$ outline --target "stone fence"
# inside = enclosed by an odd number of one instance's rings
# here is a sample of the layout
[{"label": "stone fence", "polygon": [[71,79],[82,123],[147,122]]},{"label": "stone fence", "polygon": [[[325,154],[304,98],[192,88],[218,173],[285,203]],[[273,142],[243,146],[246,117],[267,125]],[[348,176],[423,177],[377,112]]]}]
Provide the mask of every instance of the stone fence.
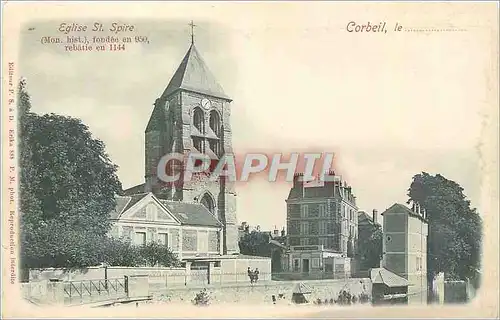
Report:
[{"label": "stone fence", "polygon": [[272,295],[279,301],[285,303],[290,303],[293,291],[298,282],[307,284],[311,289],[311,293],[306,296],[309,302],[321,301],[337,299],[341,290],[347,290],[352,294],[358,296],[363,293],[371,297],[371,281],[368,279],[345,279],[343,280],[325,280],[321,281],[317,280],[303,281],[272,281],[253,284],[229,284],[221,286],[215,285],[209,285],[197,288],[154,288],[150,286],[150,289],[155,301],[177,303],[191,303],[197,293],[206,288],[212,304],[236,303],[255,304],[273,304]]}]

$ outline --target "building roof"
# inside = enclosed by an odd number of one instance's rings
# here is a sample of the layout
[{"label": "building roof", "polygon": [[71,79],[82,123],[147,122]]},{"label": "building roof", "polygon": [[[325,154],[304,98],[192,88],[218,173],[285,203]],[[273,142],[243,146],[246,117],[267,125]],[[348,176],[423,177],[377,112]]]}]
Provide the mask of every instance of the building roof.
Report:
[{"label": "building roof", "polygon": [[361,221],[366,220],[372,222],[373,222],[373,220],[371,216],[369,215],[364,211],[358,211],[358,224]]},{"label": "building roof", "polygon": [[165,98],[180,89],[208,95],[231,101],[231,100],[224,92],[222,88],[210,71],[193,43],[190,47],[187,52],[162,95],[161,98]]},{"label": "building roof", "polygon": [[[222,227],[222,223],[203,205],[198,203],[192,203],[159,199],[152,195],[154,199],[178,220],[182,225]],[[141,193],[128,196],[117,196],[116,201],[117,205],[110,213],[110,219],[119,219],[119,217],[144,198],[150,194],[148,193]]]},{"label": "building roof", "polygon": [[403,204],[396,203],[384,211],[381,215],[396,214],[405,213],[409,215],[420,219],[424,221],[426,221],[426,219],[420,215],[419,215]]},{"label": "building roof", "polygon": [[373,219],[373,217],[368,214],[364,211],[359,211],[358,214],[358,226],[367,225],[372,225],[379,224],[378,222],[374,222]]},{"label": "building roof", "polygon": [[145,183],[143,183],[138,185],[137,185],[124,190],[123,189],[123,194],[126,196],[134,195],[136,194],[143,193],[145,188]]},{"label": "building roof", "polygon": [[305,283],[301,282],[299,283],[297,283],[294,288],[293,291],[294,294],[308,294],[312,293],[312,289]]},{"label": "building roof", "polygon": [[211,213],[208,210],[204,205],[196,203],[192,203],[176,201],[165,200],[159,199],[160,203],[166,207],[168,211],[174,215],[181,223],[186,225],[209,226],[219,227],[223,224]]},{"label": "building roof", "polygon": [[118,196],[114,198],[117,200],[116,201],[116,205],[114,209],[110,212],[110,218],[113,219],[117,219],[124,210],[128,203],[131,199],[130,197]]},{"label": "building roof", "polygon": [[148,195],[148,193],[138,193],[140,194],[136,194],[129,196],[130,200],[127,205],[124,209],[123,211],[125,212],[142,199]]},{"label": "building roof", "polygon": [[389,287],[404,287],[409,285],[409,281],[384,268],[373,268],[370,273],[370,277],[373,284],[384,284]]},{"label": "building roof", "polygon": [[352,187],[348,186],[346,182],[342,182],[341,178],[334,179],[333,181],[318,181],[314,180],[309,182],[300,180],[301,174],[296,174],[294,178],[294,184],[289,193],[287,200],[315,199],[334,198],[339,201],[344,200],[356,206],[356,198],[353,192]]},{"label": "building roof", "polygon": [[166,112],[165,108],[161,104],[157,103],[156,102],[152,112],[147,125],[146,128],[145,132],[156,131],[161,131],[166,128],[167,121],[166,116]]},{"label": "building roof", "polygon": [[128,196],[116,196],[115,198],[117,203],[115,207],[110,213],[110,218],[113,219],[118,219],[122,213],[126,212],[128,210],[134,205],[146,196],[149,194],[147,193],[138,193],[140,194],[136,194]]},{"label": "building roof", "polygon": [[268,242],[273,245],[274,245],[283,249],[286,249],[287,247],[279,242],[275,240],[272,240],[272,239]]}]

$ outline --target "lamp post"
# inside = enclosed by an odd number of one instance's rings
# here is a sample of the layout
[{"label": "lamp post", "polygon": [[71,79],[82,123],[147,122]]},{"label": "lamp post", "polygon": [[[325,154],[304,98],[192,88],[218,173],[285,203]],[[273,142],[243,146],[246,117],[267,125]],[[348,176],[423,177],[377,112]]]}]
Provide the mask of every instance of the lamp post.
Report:
[{"label": "lamp post", "polygon": [[107,292],[108,288],[108,268],[109,264],[105,262],[104,263],[103,261],[102,266],[104,269],[104,276],[105,280],[104,287]]}]

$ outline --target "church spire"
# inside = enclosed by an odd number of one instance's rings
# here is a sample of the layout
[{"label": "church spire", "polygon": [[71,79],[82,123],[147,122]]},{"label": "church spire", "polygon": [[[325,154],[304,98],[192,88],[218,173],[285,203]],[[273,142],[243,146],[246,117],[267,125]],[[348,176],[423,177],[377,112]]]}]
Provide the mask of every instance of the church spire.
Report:
[{"label": "church spire", "polygon": [[194,27],[196,27],[196,26],[193,21],[192,19],[189,25],[191,28],[191,45],[195,44],[194,43]]},{"label": "church spire", "polygon": [[180,90],[189,91],[214,97],[221,98],[228,101],[231,101],[211,72],[194,45],[194,29],[195,25],[192,20],[188,25],[191,26],[191,45],[174,74],[166,88],[161,96],[161,99],[165,98]]}]

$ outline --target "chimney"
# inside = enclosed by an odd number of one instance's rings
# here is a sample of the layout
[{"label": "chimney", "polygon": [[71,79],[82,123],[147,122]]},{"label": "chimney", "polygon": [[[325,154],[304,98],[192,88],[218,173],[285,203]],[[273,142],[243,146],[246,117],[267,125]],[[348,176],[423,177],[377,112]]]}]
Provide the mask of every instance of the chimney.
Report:
[{"label": "chimney", "polygon": [[302,178],[303,180],[303,174],[301,173],[296,173],[294,174],[293,183],[293,187],[299,187],[303,185]]},{"label": "chimney", "polygon": [[279,235],[279,231],[275,225],[275,227],[273,233],[274,236],[278,236]]},{"label": "chimney", "polygon": [[286,233],[285,232],[285,228],[283,227],[281,231],[281,237],[285,237]]},{"label": "chimney", "polygon": [[373,209],[372,214],[372,219],[375,224],[377,223],[377,210],[375,209]]}]

